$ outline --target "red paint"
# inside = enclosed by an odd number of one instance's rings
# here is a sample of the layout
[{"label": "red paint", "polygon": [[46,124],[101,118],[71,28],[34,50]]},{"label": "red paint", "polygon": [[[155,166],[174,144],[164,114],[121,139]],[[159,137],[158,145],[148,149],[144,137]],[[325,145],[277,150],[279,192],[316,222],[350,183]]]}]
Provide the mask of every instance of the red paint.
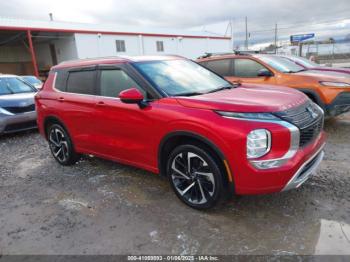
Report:
[{"label": "red paint", "polygon": [[26,31],[31,30],[29,31],[48,32],[53,32],[72,33],[93,34],[119,35],[129,35],[138,36],[138,35],[154,37],[179,37],[186,38],[215,39],[227,39],[227,40],[231,39],[230,37],[210,36],[205,36],[187,35],[165,34],[154,34],[150,33],[132,32],[121,32],[107,31],[85,30],[63,29],[43,28],[23,27],[1,26],[0,25],[0,30]]},{"label": "red paint", "polygon": [[122,102],[127,103],[136,103],[141,102],[144,98],[143,94],[137,89],[136,88],[133,88],[125,90],[121,92],[120,91],[119,98],[120,98]]},{"label": "red paint", "polygon": [[27,36],[29,44],[29,48],[31,56],[32,63],[34,71],[35,76],[38,77],[39,77],[38,68],[36,58],[34,47],[32,41],[31,31],[29,30],[27,30]]},{"label": "red paint", "polygon": [[[214,110],[219,110],[245,112],[264,112],[279,111],[289,107],[294,107],[304,102],[306,98],[302,93],[292,90],[274,87],[257,88],[244,86],[233,89],[210,94],[190,97],[167,97],[148,102],[147,108],[136,104],[123,103],[119,98],[112,98],[97,96],[90,96],[61,92],[53,89],[54,74],[50,73],[49,77],[36,99],[39,131],[45,136],[44,123],[47,118],[54,116],[65,125],[71,137],[76,150],[81,153],[90,154],[148,170],[155,173],[159,173],[158,159],[161,142],[170,134],[181,131],[187,132],[206,139],[220,151],[227,162],[235,185],[236,194],[255,194],[275,192],[282,190],[287,183],[305,161],[309,159],[324,143],[325,137],[323,132],[307,146],[298,150],[294,157],[281,167],[268,170],[259,170],[254,168],[246,158],[246,138],[248,133],[254,129],[265,128],[271,132],[272,140],[271,151],[263,159],[271,159],[284,155],[289,148],[290,134],[288,129],[276,123],[268,123],[225,118],[217,114]],[[122,92],[121,97],[141,97],[134,89]],[[93,60],[95,64],[113,63],[112,59]],[[114,59],[114,63],[128,63],[129,60]],[[61,68],[56,66],[55,70]],[[61,97],[64,101],[60,102]]]}]

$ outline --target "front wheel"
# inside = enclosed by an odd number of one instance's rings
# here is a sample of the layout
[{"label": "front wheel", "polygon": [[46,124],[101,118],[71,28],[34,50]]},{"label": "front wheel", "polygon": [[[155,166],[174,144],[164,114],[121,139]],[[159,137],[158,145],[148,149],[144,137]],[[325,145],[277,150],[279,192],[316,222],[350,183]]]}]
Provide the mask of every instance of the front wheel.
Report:
[{"label": "front wheel", "polygon": [[195,145],[182,145],[175,148],[170,155],[167,164],[167,173],[172,187],[179,199],[191,207],[198,209],[207,209],[215,206],[220,199],[223,193],[223,176],[214,157],[210,152]]}]

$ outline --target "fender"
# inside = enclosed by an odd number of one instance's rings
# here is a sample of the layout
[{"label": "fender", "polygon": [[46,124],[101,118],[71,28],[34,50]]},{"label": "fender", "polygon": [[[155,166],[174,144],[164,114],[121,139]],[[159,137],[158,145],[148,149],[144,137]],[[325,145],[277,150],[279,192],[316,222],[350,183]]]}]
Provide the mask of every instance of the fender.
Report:
[{"label": "fender", "polygon": [[309,97],[310,97],[314,98],[315,102],[325,111],[326,110],[326,106],[325,104],[320,97],[320,95],[315,91],[311,89],[301,88],[296,89],[302,92]]}]

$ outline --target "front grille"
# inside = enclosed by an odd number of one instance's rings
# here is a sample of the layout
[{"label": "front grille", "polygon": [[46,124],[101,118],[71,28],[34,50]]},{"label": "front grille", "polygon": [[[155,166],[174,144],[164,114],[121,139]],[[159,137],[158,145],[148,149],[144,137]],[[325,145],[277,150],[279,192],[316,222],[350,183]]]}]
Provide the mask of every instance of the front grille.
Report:
[{"label": "front grille", "polygon": [[324,117],[321,109],[317,105],[310,101],[300,106],[284,111],[276,113],[277,116],[286,121],[291,123],[299,128],[300,132],[300,141],[299,146],[303,147],[311,142],[319,135],[323,128]]},{"label": "front grille", "polygon": [[4,107],[4,109],[11,113],[16,114],[22,113],[35,111],[35,104],[31,104],[31,105],[23,107]]},{"label": "front grille", "polygon": [[313,167],[313,166],[317,161],[322,153],[321,151],[320,153],[319,153],[308,163],[304,166],[297,178],[298,179],[302,178],[307,171],[309,171],[309,169]]},{"label": "front grille", "polygon": [[29,121],[25,122],[12,124],[7,125],[4,130],[5,134],[7,132],[11,132],[23,130],[28,129],[35,128],[37,125],[36,121]]}]

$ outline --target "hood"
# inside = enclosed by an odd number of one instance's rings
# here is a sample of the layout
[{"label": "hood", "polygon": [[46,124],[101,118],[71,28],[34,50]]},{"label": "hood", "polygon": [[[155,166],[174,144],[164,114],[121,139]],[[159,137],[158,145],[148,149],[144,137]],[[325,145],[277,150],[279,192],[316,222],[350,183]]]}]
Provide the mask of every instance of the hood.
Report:
[{"label": "hood", "polygon": [[322,66],[318,67],[312,68],[312,70],[317,70],[325,72],[325,71],[328,72],[336,72],[341,73],[350,74],[350,68],[341,68],[331,67]]},{"label": "hood", "polygon": [[297,72],[299,73],[294,73],[294,75],[300,76],[313,78],[315,80],[320,81],[324,81],[343,82],[350,83],[350,76],[346,74],[339,72],[330,71],[312,70],[305,70],[307,71]]},{"label": "hood", "polygon": [[242,86],[235,88],[202,95],[187,97],[177,97],[177,101],[182,105],[188,107],[215,110],[238,112],[277,112],[286,110],[300,105],[306,102],[308,99],[304,94],[300,92],[287,87],[280,87],[264,85],[248,84],[243,84]]},{"label": "hood", "polygon": [[32,92],[33,93],[24,93],[14,94],[4,95],[0,95],[0,107],[26,107],[30,105],[34,104],[34,97],[36,93]]}]

